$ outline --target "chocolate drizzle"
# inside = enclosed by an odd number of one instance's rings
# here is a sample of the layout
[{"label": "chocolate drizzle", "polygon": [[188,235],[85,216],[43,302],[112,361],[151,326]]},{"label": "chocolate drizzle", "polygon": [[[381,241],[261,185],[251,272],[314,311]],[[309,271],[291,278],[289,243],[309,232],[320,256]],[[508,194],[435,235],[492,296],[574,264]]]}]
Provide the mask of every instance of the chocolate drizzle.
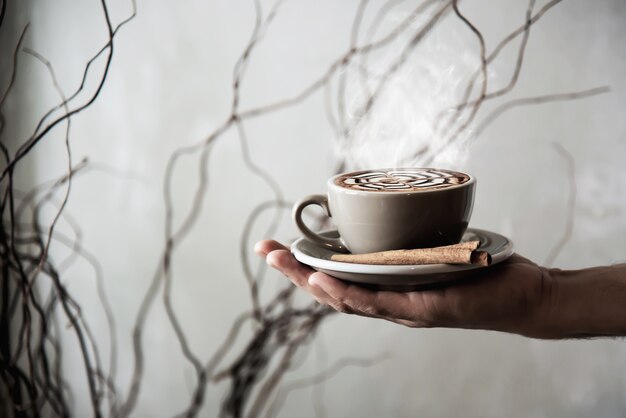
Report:
[{"label": "chocolate drizzle", "polygon": [[463,173],[443,169],[421,168],[410,168],[406,169],[396,169],[370,170],[351,173],[340,176],[334,182],[341,187],[352,189],[379,192],[402,192],[421,191],[437,189],[463,184],[469,181],[470,177]]}]

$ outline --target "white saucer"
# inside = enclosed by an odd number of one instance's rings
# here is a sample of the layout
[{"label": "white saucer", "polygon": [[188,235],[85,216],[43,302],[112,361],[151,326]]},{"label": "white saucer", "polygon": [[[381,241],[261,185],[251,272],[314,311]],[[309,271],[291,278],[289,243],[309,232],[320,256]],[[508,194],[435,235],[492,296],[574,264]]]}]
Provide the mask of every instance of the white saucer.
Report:
[{"label": "white saucer", "polygon": [[[411,290],[428,285],[456,280],[465,275],[459,275],[460,272],[482,268],[489,268],[475,265],[436,264],[428,265],[374,265],[356,264],[333,261],[330,258],[335,252],[326,248],[321,247],[305,238],[300,238],[291,245],[291,251],[297,260],[317,270],[341,279],[380,289],[399,290]],[[511,256],[514,252],[513,244],[508,238],[496,233],[480,229],[468,228],[461,241],[480,240],[482,250],[488,251],[492,258],[492,265],[498,264]],[[338,237],[337,230],[330,230],[321,234],[331,237]]]}]

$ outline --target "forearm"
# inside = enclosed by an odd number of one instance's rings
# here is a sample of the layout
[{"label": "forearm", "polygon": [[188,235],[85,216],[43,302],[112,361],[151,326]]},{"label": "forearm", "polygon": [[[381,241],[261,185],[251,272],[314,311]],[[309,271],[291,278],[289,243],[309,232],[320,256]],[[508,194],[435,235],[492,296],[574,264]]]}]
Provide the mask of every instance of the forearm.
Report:
[{"label": "forearm", "polygon": [[626,336],[626,264],[569,271],[556,269],[545,269],[551,280],[551,290],[546,302],[544,330],[547,338],[585,338],[607,336]]}]

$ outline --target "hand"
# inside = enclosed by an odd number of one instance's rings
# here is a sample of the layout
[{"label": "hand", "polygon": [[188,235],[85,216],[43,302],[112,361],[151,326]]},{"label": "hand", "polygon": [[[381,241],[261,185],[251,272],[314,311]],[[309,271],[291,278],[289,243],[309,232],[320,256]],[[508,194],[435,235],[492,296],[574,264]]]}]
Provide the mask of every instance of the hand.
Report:
[{"label": "hand", "polygon": [[503,263],[468,273],[464,280],[440,288],[408,292],[374,291],[336,279],[298,262],[286,247],[276,241],[266,240],[257,243],[255,247],[257,254],[265,258],[270,266],[280,271],[296,285],[310,294],[320,303],[328,305],[340,312],[383,319],[411,327],[443,327],[494,330],[541,338],[552,338],[551,332],[547,327],[545,319],[552,299],[552,280],[549,271],[516,254]]}]

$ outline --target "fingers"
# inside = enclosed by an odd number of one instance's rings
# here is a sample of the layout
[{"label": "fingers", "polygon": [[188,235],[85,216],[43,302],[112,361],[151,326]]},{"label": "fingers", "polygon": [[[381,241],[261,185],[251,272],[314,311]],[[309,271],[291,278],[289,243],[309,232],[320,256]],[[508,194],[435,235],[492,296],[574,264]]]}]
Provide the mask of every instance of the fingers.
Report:
[{"label": "fingers", "polygon": [[284,249],[276,249],[267,254],[266,261],[268,265],[280,271],[296,285],[309,293],[316,298],[322,304],[329,297],[321,289],[310,286],[307,279],[316,271],[298,262],[288,250]]},{"label": "fingers", "polygon": [[373,291],[359,286],[346,283],[324,274],[318,273],[314,273],[309,278],[309,283],[311,287],[316,287],[320,289],[330,297],[327,303],[342,312],[355,312],[363,315],[387,319],[397,321],[407,318],[406,311],[412,308],[412,302],[406,293],[380,291]]},{"label": "fingers", "polygon": [[309,276],[314,273],[314,270],[298,262],[288,250],[284,249],[278,249],[272,251],[267,255],[266,260],[267,264],[283,273],[299,287],[308,287],[308,283],[307,281]]},{"label": "fingers", "polygon": [[254,250],[256,254],[262,257],[266,257],[272,251],[281,249],[286,251],[288,248],[276,241],[272,240],[263,240],[256,243],[254,247]]}]

